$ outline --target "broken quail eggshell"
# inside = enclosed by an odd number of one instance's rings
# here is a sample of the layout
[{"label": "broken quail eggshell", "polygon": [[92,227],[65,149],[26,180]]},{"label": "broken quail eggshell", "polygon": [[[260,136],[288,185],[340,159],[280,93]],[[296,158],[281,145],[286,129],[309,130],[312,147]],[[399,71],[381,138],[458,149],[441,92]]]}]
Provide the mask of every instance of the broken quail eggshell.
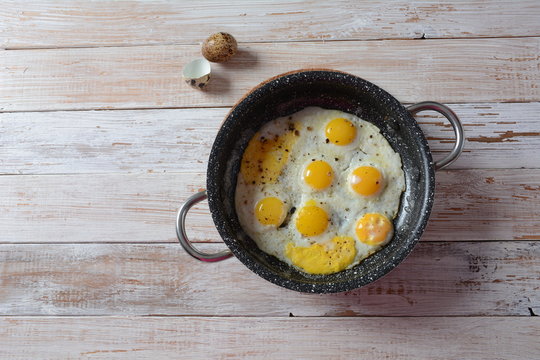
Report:
[{"label": "broken quail eggshell", "polygon": [[201,89],[206,86],[210,79],[211,69],[210,63],[205,59],[200,58],[192,61],[186,65],[183,70],[183,77],[186,83],[194,87]]},{"label": "broken quail eggshell", "polygon": [[234,37],[230,34],[222,32],[218,32],[213,34],[205,40],[202,46],[202,53],[204,57],[208,60],[212,62],[224,62],[228,60],[236,54],[237,48],[237,43]]}]

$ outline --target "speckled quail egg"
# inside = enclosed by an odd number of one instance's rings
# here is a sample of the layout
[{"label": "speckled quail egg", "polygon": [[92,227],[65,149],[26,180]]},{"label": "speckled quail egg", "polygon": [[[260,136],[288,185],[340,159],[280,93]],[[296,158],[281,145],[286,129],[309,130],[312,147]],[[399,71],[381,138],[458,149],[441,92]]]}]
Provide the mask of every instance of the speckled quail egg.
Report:
[{"label": "speckled quail egg", "polygon": [[202,46],[202,55],[208,60],[212,62],[224,62],[228,60],[236,54],[237,48],[237,43],[234,37],[230,34],[223,32],[219,32],[211,35],[205,40]]}]

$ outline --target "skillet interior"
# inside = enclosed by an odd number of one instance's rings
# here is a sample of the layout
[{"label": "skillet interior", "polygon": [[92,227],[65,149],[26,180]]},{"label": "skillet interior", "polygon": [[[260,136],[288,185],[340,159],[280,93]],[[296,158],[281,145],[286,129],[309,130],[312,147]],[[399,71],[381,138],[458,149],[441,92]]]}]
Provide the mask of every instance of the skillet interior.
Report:
[{"label": "skillet interior", "polygon": [[[309,70],[289,73],[274,78],[260,85],[245,96],[230,112],[217,135],[210,154],[207,176],[208,201],[214,222],[225,243],[239,260],[260,276],[276,284],[296,291],[322,293],[346,291],[365,285],[388,273],[407,256],[419,239],[426,225],[432,205],[434,190],[434,174],[431,155],[425,137],[412,116],[396,99],[375,85],[353,75],[331,70]],[[241,228],[234,207],[235,186],[242,154],[253,134],[265,123],[278,117],[291,114],[308,106],[317,106],[329,109],[336,109],[353,114],[378,126],[395,151],[401,155],[406,181],[406,189],[402,197],[398,214],[394,221],[395,233],[392,241],[376,253],[352,268],[339,273],[327,275],[310,275],[299,271],[260,250]]]}]

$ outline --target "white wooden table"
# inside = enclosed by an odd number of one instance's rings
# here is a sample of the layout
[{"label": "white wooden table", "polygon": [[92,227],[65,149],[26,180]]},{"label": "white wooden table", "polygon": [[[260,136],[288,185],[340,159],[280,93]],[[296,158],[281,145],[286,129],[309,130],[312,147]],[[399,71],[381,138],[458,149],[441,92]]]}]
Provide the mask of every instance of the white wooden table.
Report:
[{"label": "white wooden table", "polygon": [[[391,1],[249,1],[176,2],[0,1],[0,312],[0,359],[80,358],[131,358],[420,359],[540,359],[540,258],[540,2],[536,0],[425,2]],[[406,104],[430,99],[449,104],[465,123],[466,139],[464,155],[447,170],[437,173],[436,201],[428,229],[419,245],[398,268],[379,281],[353,292],[328,295],[302,294],[282,289],[258,277],[234,258],[215,264],[200,263],[188,256],[177,243],[174,228],[175,211],[187,197],[205,186],[206,159],[218,127],[231,105],[256,83],[280,73],[306,67],[328,67],[350,72],[378,84]],[[230,31],[239,41],[240,52],[230,63],[214,65],[212,82],[204,93],[190,88],[181,80],[182,65],[200,56],[200,43],[214,31]],[[428,138],[436,158],[452,147],[452,129],[438,116],[426,112],[417,118]],[[189,215],[192,236],[204,250],[224,248],[204,204]]]}]

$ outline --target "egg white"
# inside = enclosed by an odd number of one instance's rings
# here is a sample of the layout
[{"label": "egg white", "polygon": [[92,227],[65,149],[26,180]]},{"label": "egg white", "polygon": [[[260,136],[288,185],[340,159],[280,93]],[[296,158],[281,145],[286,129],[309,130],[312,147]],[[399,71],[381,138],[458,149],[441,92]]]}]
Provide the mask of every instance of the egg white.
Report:
[{"label": "egg white", "polygon": [[[405,180],[400,156],[395,152],[376,126],[353,115],[336,110],[329,110],[316,107],[308,107],[294,114],[274,120],[264,125],[260,130],[261,134],[271,136],[278,134],[292,121],[299,133],[289,154],[289,158],[276,183],[270,184],[248,184],[240,173],[238,177],[235,199],[236,210],[241,226],[262,250],[291,265],[291,260],[284,255],[285,244],[291,242],[298,246],[308,246],[314,243],[326,243],[336,236],[349,236],[355,239],[355,223],[366,213],[380,213],[385,215],[391,220],[396,216],[399,208],[401,194],[405,188]],[[314,201],[327,212],[330,220],[327,229],[323,234],[312,237],[304,237],[297,230],[295,224],[298,212],[310,199]],[[374,166],[382,173],[384,180],[384,187],[378,194],[368,197],[364,197],[352,191],[349,184],[349,175],[357,166]],[[254,210],[258,201],[269,196],[279,197],[284,203],[288,214],[284,223],[280,227],[264,226],[257,221]],[[306,166],[314,160],[325,160],[333,169],[334,175],[332,184],[327,189],[316,191],[309,187],[303,180],[302,175]],[[356,137],[349,145],[341,146],[326,142],[325,129],[327,123],[337,117],[346,118],[356,126]],[[354,261],[349,267],[356,265],[363,259],[376,251],[392,238],[390,233],[386,241],[378,245],[369,245],[356,241],[357,254]]]}]

